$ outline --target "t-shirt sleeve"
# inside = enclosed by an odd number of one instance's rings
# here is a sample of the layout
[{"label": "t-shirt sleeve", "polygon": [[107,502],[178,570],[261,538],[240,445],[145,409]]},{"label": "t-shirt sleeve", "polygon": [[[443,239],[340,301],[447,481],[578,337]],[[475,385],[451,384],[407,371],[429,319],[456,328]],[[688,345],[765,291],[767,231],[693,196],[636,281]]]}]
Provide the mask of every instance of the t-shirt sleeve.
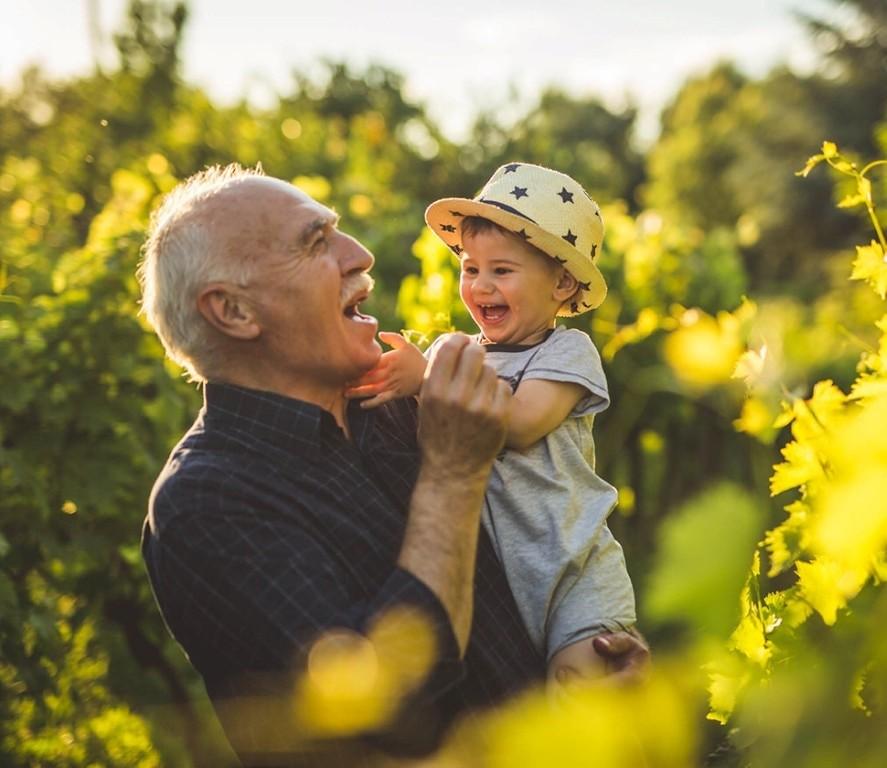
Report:
[{"label": "t-shirt sleeve", "polygon": [[574,418],[601,412],[609,406],[610,401],[607,383],[598,350],[588,335],[576,329],[564,329],[555,332],[539,349],[529,362],[521,380],[542,380],[578,383],[587,390],[587,395],[580,399],[570,415]]}]

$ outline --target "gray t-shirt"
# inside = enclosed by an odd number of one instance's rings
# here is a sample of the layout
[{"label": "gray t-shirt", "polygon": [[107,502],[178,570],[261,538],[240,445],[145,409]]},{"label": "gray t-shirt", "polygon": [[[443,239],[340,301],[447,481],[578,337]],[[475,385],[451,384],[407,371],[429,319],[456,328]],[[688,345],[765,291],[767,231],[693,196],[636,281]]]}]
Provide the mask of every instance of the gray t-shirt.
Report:
[{"label": "gray t-shirt", "polygon": [[487,490],[483,522],[491,537],[532,640],[548,658],[565,645],[588,636],[633,625],[636,621],[633,591],[621,549],[605,522],[616,501],[616,490],[595,473],[595,451],[592,433],[594,415],[609,406],[609,394],[599,355],[587,333],[559,326],[541,343],[532,347],[486,344],[487,360],[514,390],[521,381],[537,379],[578,383],[588,391],[569,415],[555,430],[524,451],[506,449],[495,462]]}]

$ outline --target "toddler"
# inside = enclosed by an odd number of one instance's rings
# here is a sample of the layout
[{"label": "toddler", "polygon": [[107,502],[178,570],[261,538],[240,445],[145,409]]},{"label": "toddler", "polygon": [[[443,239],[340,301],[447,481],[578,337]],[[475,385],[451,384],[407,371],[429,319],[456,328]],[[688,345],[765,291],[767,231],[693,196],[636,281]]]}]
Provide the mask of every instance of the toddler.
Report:
[{"label": "toddler", "polygon": [[[604,673],[604,662],[595,650],[591,638],[602,632],[631,628],[635,622],[634,596],[621,548],[605,522],[616,501],[616,490],[595,473],[595,451],[592,436],[593,417],[609,405],[608,389],[598,353],[588,334],[556,325],[556,317],[577,315],[599,306],[606,294],[605,282],[595,263],[603,236],[603,225],[598,206],[572,178],[556,171],[522,162],[499,167],[475,199],[449,198],[433,202],[426,211],[426,223],[457,255],[461,263],[460,295],[481,333],[475,339],[486,348],[486,359],[514,391],[505,450],[495,462],[482,515],[532,639],[548,661],[549,676],[559,680],[576,673],[590,678]],[[363,407],[375,407],[392,398],[419,394],[427,358],[399,334],[383,333],[379,337],[393,349],[383,355],[378,366],[348,390],[348,397],[365,397]]]}]

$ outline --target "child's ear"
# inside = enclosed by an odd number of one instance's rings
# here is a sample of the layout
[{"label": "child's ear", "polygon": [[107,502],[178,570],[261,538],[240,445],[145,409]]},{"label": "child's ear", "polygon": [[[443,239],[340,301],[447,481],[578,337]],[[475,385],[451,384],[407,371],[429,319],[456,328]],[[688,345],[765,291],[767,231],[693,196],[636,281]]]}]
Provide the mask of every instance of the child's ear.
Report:
[{"label": "child's ear", "polygon": [[217,330],[230,337],[247,340],[260,336],[261,329],[245,296],[233,286],[227,283],[215,283],[205,287],[197,297],[198,309],[205,320]]},{"label": "child's ear", "polygon": [[562,267],[559,267],[560,273],[553,292],[553,298],[562,303],[571,298],[576,292],[578,288],[578,281],[569,271]]}]

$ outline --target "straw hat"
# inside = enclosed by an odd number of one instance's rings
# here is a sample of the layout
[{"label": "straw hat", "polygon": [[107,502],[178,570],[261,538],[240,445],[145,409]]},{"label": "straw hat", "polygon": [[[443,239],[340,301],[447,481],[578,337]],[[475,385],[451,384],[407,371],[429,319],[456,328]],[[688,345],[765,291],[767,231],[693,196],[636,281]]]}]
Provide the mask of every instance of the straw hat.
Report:
[{"label": "straw hat", "polygon": [[605,298],[607,290],[604,279],[596,265],[603,236],[603,223],[598,206],[575,180],[564,174],[544,167],[523,163],[510,163],[499,167],[474,199],[446,198],[433,202],[425,211],[425,220],[434,233],[459,256],[463,251],[460,220],[467,216],[483,217],[514,233],[563,265],[578,280],[580,288],[569,304],[564,306],[558,314],[564,316],[577,315],[599,306]]}]

